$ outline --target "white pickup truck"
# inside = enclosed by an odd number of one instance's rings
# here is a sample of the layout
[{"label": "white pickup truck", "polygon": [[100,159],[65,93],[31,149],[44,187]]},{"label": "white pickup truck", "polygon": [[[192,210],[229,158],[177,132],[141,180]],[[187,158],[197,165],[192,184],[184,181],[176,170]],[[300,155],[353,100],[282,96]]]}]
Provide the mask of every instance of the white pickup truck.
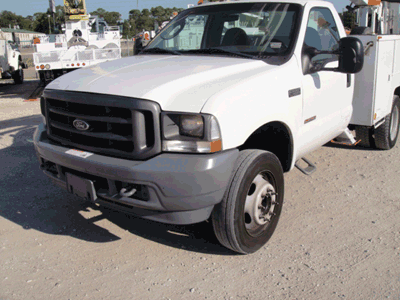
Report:
[{"label": "white pickup truck", "polygon": [[[357,134],[368,136],[367,147],[376,139],[376,147],[386,149],[393,147],[397,139],[399,124],[398,78],[385,90],[387,111],[379,110],[380,119],[374,118],[375,97],[364,105],[352,101],[363,101],[362,97],[355,97],[355,74],[363,68],[364,50],[359,38],[347,37],[339,17],[332,4],[324,1],[255,1],[216,2],[191,8],[180,13],[136,56],[104,63],[67,74],[55,80],[47,86],[40,101],[44,121],[35,132],[34,143],[42,169],[56,184],[83,198],[148,219],[171,224],[189,224],[211,219],[216,236],[223,245],[239,253],[254,253],[267,242],[276,228],[284,200],[284,173],[289,171],[308,153],[334,139],[355,143],[350,129],[356,129]],[[354,115],[353,106],[362,110],[354,123],[350,123]],[[314,169],[311,164],[305,168],[299,166],[306,174]],[[367,82],[363,89],[376,82]],[[368,55],[376,53],[369,48]]]}]

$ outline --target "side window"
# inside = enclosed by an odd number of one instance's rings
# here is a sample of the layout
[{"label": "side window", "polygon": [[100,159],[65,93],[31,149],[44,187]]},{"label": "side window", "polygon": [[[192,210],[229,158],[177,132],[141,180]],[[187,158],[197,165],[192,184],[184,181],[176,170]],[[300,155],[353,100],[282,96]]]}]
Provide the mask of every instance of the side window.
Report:
[{"label": "side window", "polygon": [[339,41],[340,37],[339,36],[337,27],[333,17],[329,9],[325,8],[315,8],[311,10],[308,21],[306,34],[305,38],[305,42],[308,46],[317,48],[319,50],[328,51],[335,50],[338,46]]},{"label": "side window", "polygon": [[[339,45],[339,40],[340,38],[336,24],[330,10],[326,8],[315,8],[310,11],[305,38],[304,42],[305,46],[313,47],[318,50],[325,51],[332,51],[337,49]],[[310,60],[314,63],[320,63],[324,65],[329,62],[334,61],[338,61],[338,55],[334,54],[320,54],[315,56]]]}]

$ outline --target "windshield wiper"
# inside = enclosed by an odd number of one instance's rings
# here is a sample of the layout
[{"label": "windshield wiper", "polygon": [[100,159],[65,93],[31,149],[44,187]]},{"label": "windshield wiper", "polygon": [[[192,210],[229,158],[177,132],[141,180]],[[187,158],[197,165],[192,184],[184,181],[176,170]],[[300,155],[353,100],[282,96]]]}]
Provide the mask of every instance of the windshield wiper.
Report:
[{"label": "windshield wiper", "polygon": [[144,49],[138,54],[149,53],[162,54],[166,54],[181,55],[181,53],[177,51],[173,50],[165,49],[157,47],[153,48]]},{"label": "windshield wiper", "polygon": [[238,52],[231,51],[219,48],[204,48],[206,49],[202,49],[188,50],[183,53],[190,53],[209,54],[228,54],[232,55],[237,56],[254,59],[256,59],[259,57],[251,55]]}]

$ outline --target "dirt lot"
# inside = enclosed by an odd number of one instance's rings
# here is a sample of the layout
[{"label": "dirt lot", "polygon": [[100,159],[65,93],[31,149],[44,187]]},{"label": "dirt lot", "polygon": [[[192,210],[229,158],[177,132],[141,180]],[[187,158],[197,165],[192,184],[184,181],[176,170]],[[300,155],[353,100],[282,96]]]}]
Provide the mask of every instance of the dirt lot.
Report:
[{"label": "dirt lot", "polygon": [[325,146],[307,157],[317,165],[318,169],[312,176],[305,176],[296,169],[286,174],[285,202],[281,219],[275,234],[268,244],[258,252],[248,256],[236,255],[219,245],[208,223],[185,226],[171,226],[143,220],[91,205],[53,186],[40,170],[31,139],[36,125],[41,122],[39,102],[23,102],[34,88],[38,81],[29,81],[20,86],[5,82],[0,84],[0,210],[0,299],[189,299],[365,299],[400,299],[400,146],[389,151],[343,147]]}]

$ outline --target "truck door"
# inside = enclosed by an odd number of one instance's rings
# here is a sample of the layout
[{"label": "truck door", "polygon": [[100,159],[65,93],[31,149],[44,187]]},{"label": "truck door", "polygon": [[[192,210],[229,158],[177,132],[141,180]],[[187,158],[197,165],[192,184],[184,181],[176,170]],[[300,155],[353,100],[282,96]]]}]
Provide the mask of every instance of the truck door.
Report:
[{"label": "truck door", "polygon": [[[302,146],[307,150],[320,146],[338,135],[346,128],[352,112],[352,90],[350,77],[346,74],[330,71],[321,71],[303,75],[303,122],[301,132],[302,140],[305,144]],[[335,20],[331,12],[328,8],[317,7],[311,9],[307,23],[307,28],[303,46],[303,50],[307,47],[313,47],[318,50],[327,51],[335,50],[338,47],[340,38]],[[338,56],[331,54],[319,54],[312,58],[311,65],[322,64],[325,66],[333,68],[338,66]]]}]

